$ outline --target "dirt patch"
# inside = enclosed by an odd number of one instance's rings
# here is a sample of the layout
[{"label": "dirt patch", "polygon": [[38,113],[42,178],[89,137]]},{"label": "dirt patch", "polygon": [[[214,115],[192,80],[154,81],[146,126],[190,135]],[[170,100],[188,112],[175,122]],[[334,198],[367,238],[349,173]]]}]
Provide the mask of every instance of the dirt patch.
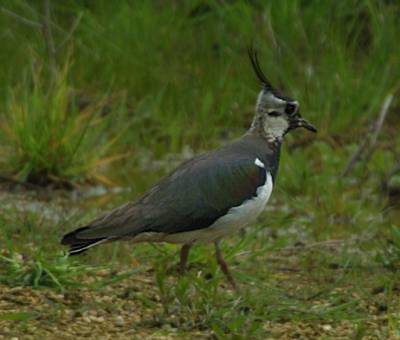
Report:
[{"label": "dirt patch", "polygon": [[[28,339],[53,338],[56,333],[58,338],[65,339],[88,338],[100,338],[104,339],[113,338],[151,338],[158,339],[179,338],[182,334],[170,325],[163,325],[158,318],[162,313],[162,307],[153,287],[153,279],[149,277],[135,278],[134,282],[128,280],[123,283],[99,290],[77,289],[63,293],[58,293],[48,289],[33,289],[29,287],[16,287],[0,286],[0,338],[7,339],[14,337]],[[191,335],[198,337],[207,337],[207,334],[193,331]],[[150,306],[143,301],[148,302],[149,298],[153,300]],[[143,290],[146,290],[146,298],[143,298]]]},{"label": "dirt patch", "polygon": [[[69,290],[63,293],[48,288],[34,289],[30,287],[18,287],[0,286],[0,339],[34,339],[41,338],[50,339],[56,336],[60,339],[94,338],[109,339],[145,338],[150,339],[177,339],[185,338],[208,339],[220,338],[204,321],[204,315],[195,316],[199,322],[193,322],[194,315],[186,315],[174,301],[168,301],[170,307],[166,310],[155,282],[154,273],[145,272],[115,284],[99,289],[82,288]],[[331,319],[325,317],[319,318],[317,313],[308,320],[301,320],[301,315],[306,315],[309,311],[303,310],[304,306],[296,306],[294,298],[286,311],[287,321],[284,313],[280,312],[276,320],[272,314],[275,306],[270,305],[270,311],[266,311],[265,320],[260,320],[260,331],[264,338],[277,339],[316,339],[329,338],[348,339],[359,335],[361,339],[389,338],[390,316],[385,309],[383,291],[377,289],[370,293],[375,296],[371,301],[360,296],[360,304],[353,307],[371,311],[368,318],[343,320]],[[278,284],[296,296],[307,284],[300,273],[274,272],[274,278],[283,281]],[[315,298],[309,305],[316,310],[328,302],[324,299]],[[112,274],[106,270],[102,270],[97,273],[97,277],[105,276],[109,278]],[[218,290],[226,295],[227,290],[222,280]],[[177,282],[175,277],[168,277],[169,285]],[[339,289],[338,294],[346,295]],[[239,292],[237,301],[242,299]],[[294,282],[302,286],[296,288]],[[230,297],[236,294],[229,291]],[[253,311],[255,307],[251,306],[249,310]],[[231,313],[238,313],[233,308]],[[295,321],[298,314],[299,320]]]}]

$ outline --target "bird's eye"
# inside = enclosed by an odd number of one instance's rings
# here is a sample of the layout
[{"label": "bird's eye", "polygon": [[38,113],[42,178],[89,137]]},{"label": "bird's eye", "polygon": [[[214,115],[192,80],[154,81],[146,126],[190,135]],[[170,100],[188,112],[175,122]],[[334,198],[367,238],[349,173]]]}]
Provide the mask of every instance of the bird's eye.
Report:
[{"label": "bird's eye", "polygon": [[289,103],[287,103],[285,109],[285,113],[289,115],[293,114],[297,109],[297,105]]},{"label": "bird's eye", "polygon": [[272,117],[277,117],[281,115],[281,113],[276,111],[270,111],[272,112],[268,112],[268,115]]}]

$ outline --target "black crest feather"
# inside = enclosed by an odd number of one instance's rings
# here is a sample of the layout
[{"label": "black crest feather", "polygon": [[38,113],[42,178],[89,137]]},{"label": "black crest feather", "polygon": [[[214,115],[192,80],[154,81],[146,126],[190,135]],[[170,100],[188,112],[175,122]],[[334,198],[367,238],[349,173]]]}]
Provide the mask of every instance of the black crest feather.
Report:
[{"label": "black crest feather", "polygon": [[248,54],[253,68],[258,78],[266,89],[270,90],[274,90],[271,84],[261,69],[258,59],[257,51],[251,46],[248,49]]}]

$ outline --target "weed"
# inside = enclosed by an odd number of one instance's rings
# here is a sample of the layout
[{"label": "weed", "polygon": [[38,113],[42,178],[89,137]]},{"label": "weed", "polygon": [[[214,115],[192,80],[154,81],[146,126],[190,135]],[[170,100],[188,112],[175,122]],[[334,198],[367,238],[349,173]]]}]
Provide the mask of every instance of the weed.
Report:
[{"label": "weed", "polygon": [[0,255],[1,268],[0,273],[0,282],[12,285],[16,285],[31,286],[35,288],[44,287],[52,287],[62,291],[68,286],[78,287],[83,285],[79,281],[80,276],[93,272],[92,268],[69,261],[66,256],[57,256],[50,258],[40,255],[35,258],[29,258],[17,253],[12,253],[8,255]]},{"label": "weed", "polygon": [[58,79],[53,88],[45,86],[40,72],[34,74],[32,85],[25,83],[22,88],[14,91],[11,95],[3,121],[1,125],[3,145],[2,166],[3,171],[10,172],[21,180],[41,185],[74,181],[84,178],[95,178],[97,169],[119,157],[105,158],[107,152],[115,140],[110,133],[106,133],[107,123],[107,118],[100,116],[101,102],[86,106],[83,110],[79,110],[71,97],[71,90],[67,83],[68,64],[66,65],[63,73]]}]

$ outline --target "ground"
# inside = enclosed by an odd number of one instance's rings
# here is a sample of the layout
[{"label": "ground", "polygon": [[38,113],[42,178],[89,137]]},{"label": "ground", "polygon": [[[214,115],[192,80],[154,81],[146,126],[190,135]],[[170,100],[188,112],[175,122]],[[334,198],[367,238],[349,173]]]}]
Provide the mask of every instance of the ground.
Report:
[{"label": "ground", "polygon": [[[12,254],[7,250],[2,249],[3,261],[0,291],[0,339],[22,339],[53,338],[55,333],[59,339],[94,338],[147,338],[152,339],[205,338],[336,339],[395,339],[399,334],[399,299],[400,295],[399,274],[393,263],[379,264],[376,260],[377,250],[371,251],[372,237],[364,234],[347,238],[312,241],[305,231],[295,226],[285,230],[265,227],[260,219],[259,225],[224,241],[223,248],[239,286],[239,291],[233,291],[216,265],[210,246],[196,246],[190,260],[190,270],[185,276],[179,276],[176,270],[178,248],[174,246],[132,245],[128,243],[106,245],[74,260],[58,256],[57,265],[47,258],[34,258],[31,251],[27,250]],[[28,210],[20,209],[18,215],[24,215],[26,228],[32,210],[29,195],[8,195],[8,202],[15,202],[23,196]],[[38,211],[47,211],[49,216],[62,206],[47,203],[43,200],[36,203]],[[26,247],[34,249],[39,245],[34,241]],[[14,242],[27,236],[13,235]],[[54,274],[57,284],[49,278],[49,272]],[[13,263],[8,268],[4,258]],[[58,248],[57,243],[48,248]]]},{"label": "ground", "polygon": [[[83,288],[65,292],[56,292],[49,288],[33,289],[29,287],[15,287],[1,286],[0,302],[3,319],[0,323],[4,339],[23,336],[24,339],[51,338],[53,334],[62,339],[85,337],[92,338],[149,338],[153,339],[192,338],[216,338],[216,334],[203,323],[207,316],[201,313],[188,315],[179,309],[179,303],[172,301],[166,311],[163,305],[162,299],[154,283],[154,275],[150,272],[131,276],[122,282],[96,290]],[[329,270],[334,286],[330,283],[329,292],[312,290],[311,294],[307,296],[310,287],[321,287],[321,282],[316,278],[311,282],[309,273],[282,267],[283,264],[271,264],[269,270],[272,287],[267,284],[261,288],[277,291],[281,294],[286,295],[280,303],[262,306],[269,317],[257,321],[257,333],[267,338],[276,339],[359,338],[365,339],[390,338],[391,319],[398,317],[395,312],[388,309],[391,305],[384,287],[368,282],[362,288],[353,286],[350,281],[337,283],[338,279],[343,276],[343,269],[333,268]],[[246,306],[247,295],[258,291],[254,282],[241,282],[243,294],[232,292],[223,282],[218,285],[218,289],[225,298],[236,301],[238,305],[232,312],[246,315],[256,313],[258,307]],[[101,270],[96,273],[96,277],[111,278],[112,274],[105,270]],[[394,287],[390,297],[394,300],[399,299],[399,287]],[[371,273],[365,269],[363,274],[365,280]],[[169,278],[171,286],[175,284],[175,278]],[[343,318],[348,315],[352,316],[348,321]],[[213,301],[209,301],[208,305],[213,305]]]}]

